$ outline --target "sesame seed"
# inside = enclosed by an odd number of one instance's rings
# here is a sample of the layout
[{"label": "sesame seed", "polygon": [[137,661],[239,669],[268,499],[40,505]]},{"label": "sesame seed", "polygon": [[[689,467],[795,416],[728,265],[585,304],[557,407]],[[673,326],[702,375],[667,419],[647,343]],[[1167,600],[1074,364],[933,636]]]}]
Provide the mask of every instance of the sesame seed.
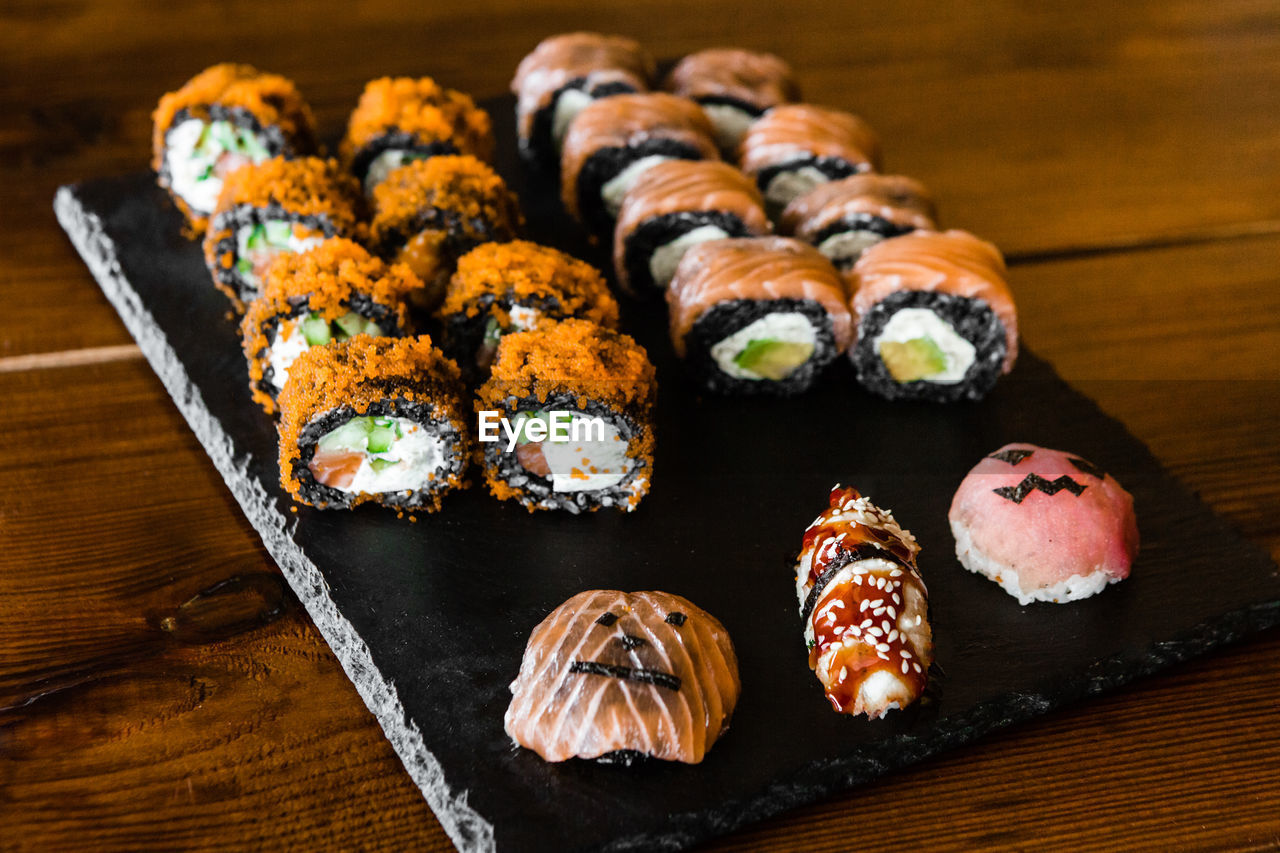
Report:
[{"label": "sesame seed", "polygon": [[911,653],[904,648],[901,652],[902,657],[909,659],[912,657]]},{"label": "sesame seed", "polygon": [[920,665],[917,663],[912,663],[912,666],[915,670],[918,673],[922,671]]},{"label": "sesame seed", "polygon": [[904,660],[902,663],[901,670],[903,674],[908,674],[908,663]]},{"label": "sesame seed", "polygon": [[890,647],[887,643],[878,643],[876,646],[877,650],[883,652],[887,652]]},{"label": "sesame seed", "polygon": [[860,627],[864,628],[864,629],[872,625],[872,619],[868,618],[861,623]]},{"label": "sesame seed", "polygon": [[839,682],[845,681],[847,677],[847,667],[842,666],[839,677]]},{"label": "sesame seed", "polygon": [[889,605],[886,609],[887,615],[891,618],[897,619],[897,612],[895,608]]},{"label": "sesame seed", "polygon": [[892,625],[889,620],[885,620],[881,623],[882,625],[883,631],[887,633],[891,630]]},{"label": "sesame seed", "polygon": [[885,609],[884,607],[876,607],[872,612],[874,616],[878,616],[884,613]]},{"label": "sesame seed", "polygon": [[888,637],[886,638],[888,642],[892,643],[898,638],[899,632],[895,629],[890,631]]},{"label": "sesame seed", "polygon": [[860,612],[866,611],[870,605],[870,601],[865,599],[861,603],[859,608]]},{"label": "sesame seed", "polygon": [[900,596],[896,592],[892,595],[892,599],[895,605],[901,603]]},{"label": "sesame seed", "polygon": [[896,578],[902,575],[902,571],[895,568],[890,571],[890,577]]},{"label": "sesame seed", "polygon": [[889,659],[887,655],[885,653],[881,652],[877,652],[877,657],[887,661]]}]

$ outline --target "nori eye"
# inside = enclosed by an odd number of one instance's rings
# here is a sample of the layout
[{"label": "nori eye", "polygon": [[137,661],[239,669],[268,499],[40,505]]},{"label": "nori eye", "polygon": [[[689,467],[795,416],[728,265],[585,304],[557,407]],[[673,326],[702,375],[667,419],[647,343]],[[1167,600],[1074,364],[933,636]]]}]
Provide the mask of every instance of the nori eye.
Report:
[{"label": "nori eye", "polygon": [[687,618],[686,615],[680,612],[671,612],[666,618],[665,622],[678,626],[682,626],[685,622]]},{"label": "nori eye", "polygon": [[607,627],[611,626],[618,620],[618,616],[610,612],[606,612],[595,620],[597,624]]},{"label": "nori eye", "polygon": [[1105,479],[1106,474],[1100,467],[1084,459],[1076,457],[1068,457],[1068,461],[1077,469],[1100,480]]},{"label": "nori eye", "polygon": [[1034,451],[1022,449],[1010,449],[990,454],[988,458],[998,459],[1012,465],[1016,465],[1025,459],[1033,455]]}]

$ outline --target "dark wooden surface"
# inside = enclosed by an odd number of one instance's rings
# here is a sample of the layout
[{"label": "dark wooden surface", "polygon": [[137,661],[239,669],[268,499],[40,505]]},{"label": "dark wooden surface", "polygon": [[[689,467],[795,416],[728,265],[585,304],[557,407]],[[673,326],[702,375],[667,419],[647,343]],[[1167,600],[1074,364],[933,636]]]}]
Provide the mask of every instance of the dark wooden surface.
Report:
[{"label": "dark wooden surface", "polygon": [[[131,2],[0,4],[0,340],[0,845],[37,849],[307,846],[448,849],[447,839],[154,376],[54,222],[49,202],[58,183],[144,168],[153,101],[202,66],[227,58],[249,61],[296,78],[327,131],[336,133],[365,79],[387,73],[429,74],[483,98],[502,93],[517,60],[541,35],[579,27],[632,33],[664,57],[719,43],[772,49],[794,62],[810,99],[861,111],[883,135],[889,168],[917,175],[936,190],[945,220],[993,239],[1017,262],[1011,274],[1027,342],[1149,443],[1158,457],[1247,536],[1280,558],[1280,9],[1272,3],[1084,2],[1040,10],[1035,4],[791,3],[715,0],[698,8],[675,2],[541,6],[504,0],[455,6],[379,2],[265,5]],[[1070,848],[1251,849],[1280,846],[1280,636],[1271,635],[986,740],[860,790],[730,836],[708,849]]]}]

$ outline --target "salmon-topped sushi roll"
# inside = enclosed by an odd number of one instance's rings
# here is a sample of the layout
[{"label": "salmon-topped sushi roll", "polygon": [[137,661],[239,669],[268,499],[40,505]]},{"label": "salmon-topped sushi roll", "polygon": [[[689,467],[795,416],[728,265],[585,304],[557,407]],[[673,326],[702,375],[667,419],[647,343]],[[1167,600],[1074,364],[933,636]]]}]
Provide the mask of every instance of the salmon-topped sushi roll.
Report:
[{"label": "salmon-topped sushi roll", "polygon": [[728,728],[741,691],[736,653],[726,629],[716,618],[681,596],[655,591],[629,593],[612,590],[592,590],[576,594],[546,617],[531,633],[517,678],[511,684],[512,699],[504,718],[505,729],[514,742],[553,762],[576,758],[628,765],[643,757],[698,764]]},{"label": "salmon-topped sushi roll", "polygon": [[667,292],[672,344],[696,378],[706,389],[721,393],[752,393],[795,394],[809,389],[825,367],[848,346],[851,336],[851,321],[844,281],[828,260],[810,245],[788,238],[762,237],[720,240],[702,243],[685,252]]},{"label": "salmon-topped sushi roll", "polygon": [[204,241],[205,260],[215,284],[241,310],[258,296],[265,270],[277,256],[307,251],[330,237],[356,237],[359,191],[355,181],[338,167],[336,161],[308,157],[289,160],[278,156],[261,164],[244,166],[227,176]]},{"label": "salmon-topped sushi roll", "polygon": [[911,533],[898,525],[893,516],[851,488],[836,486],[829,495],[829,506],[805,531],[797,567],[796,584],[810,666],[821,683],[832,707],[839,713],[881,718],[890,710],[904,708],[922,695],[933,658],[932,630],[928,619],[927,590],[915,563],[920,548]]},{"label": "salmon-topped sushi roll", "polygon": [[517,501],[528,510],[564,510],[574,514],[606,508],[631,512],[649,491],[652,478],[655,441],[651,415],[656,396],[655,370],[645,350],[630,337],[578,318],[541,324],[533,330],[510,333],[501,339],[489,379],[478,389],[476,406],[480,419],[485,478],[494,497]]},{"label": "salmon-topped sushi roll", "polygon": [[620,287],[633,295],[644,296],[665,291],[683,254],[695,244],[716,239],[765,235],[772,231],[759,193],[752,181],[729,164],[716,161],[674,160],[660,163],[645,172],[625,195],[614,234],[614,267]]},{"label": "salmon-topped sushi roll", "polygon": [[262,73],[251,66],[226,63],[207,68],[179,89],[163,96],[153,114],[152,166],[160,183],[169,193],[197,234],[203,232],[218,200],[224,179],[242,165],[262,162],[276,156],[295,157],[316,152],[314,118],[293,82],[280,75]]},{"label": "salmon-topped sushi roll", "polygon": [[584,108],[572,122],[564,141],[561,163],[562,200],[569,212],[598,237],[611,232],[624,196],[644,171],[661,162],[673,159],[718,159],[713,126],[694,101],[664,93],[618,95],[595,101]]},{"label": "salmon-topped sushi roll", "polygon": [[439,305],[459,257],[481,243],[512,241],[524,223],[516,196],[487,164],[469,155],[441,155],[411,162],[393,170],[374,189],[370,242],[384,258],[406,264],[424,282],[424,289],[415,294],[415,307],[427,313]]},{"label": "salmon-topped sushi roll", "polygon": [[756,181],[773,213],[778,213],[795,198],[823,183],[878,169],[880,145],[877,135],[860,117],[844,111],[806,104],[788,104],[773,108],[751,125],[743,137],[737,152],[739,167]]},{"label": "salmon-topped sushi roll", "polygon": [[441,154],[469,154],[487,162],[493,159],[494,141],[490,116],[477,106],[469,95],[441,86],[431,78],[388,78],[368,82],[351,117],[339,150],[342,160],[368,193],[394,169],[408,162]]},{"label": "salmon-topped sushi roll", "polygon": [[664,81],[663,88],[675,94],[693,99],[701,105],[715,126],[717,142],[724,156],[732,156],[750,124],[767,110],[775,106],[800,100],[799,86],[791,66],[784,60],[772,54],[733,48],[713,48],[687,55],[673,68]]},{"label": "salmon-topped sushi roll", "polygon": [[865,174],[821,184],[788,204],[779,220],[779,231],[814,245],[841,270],[849,270],[864,250],[881,241],[920,230],[937,230],[935,204],[923,185],[911,178],[894,175]]},{"label": "salmon-topped sushi roll", "polygon": [[619,94],[648,91],[654,72],[654,62],[635,39],[589,32],[575,32],[548,37],[521,60],[511,84],[511,90],[516,97],[516,115],[519,152],[529,161],[554,167],[558,164],[561,144],[571,122],[581,110],[594,100]]},{"label": "salmon-topped sushi roll", "polygon": [[961,230],[941,232],[919,231],[874,245],[863,253],[851,273],[858,336],[850,354],[862,387],[887,398],[944,402],[979,399],[991,390],[1000,375],[1011,371],[1017,355],[1017,317],[1013,298],[1005,279],[1006,267],[997,247]]}]

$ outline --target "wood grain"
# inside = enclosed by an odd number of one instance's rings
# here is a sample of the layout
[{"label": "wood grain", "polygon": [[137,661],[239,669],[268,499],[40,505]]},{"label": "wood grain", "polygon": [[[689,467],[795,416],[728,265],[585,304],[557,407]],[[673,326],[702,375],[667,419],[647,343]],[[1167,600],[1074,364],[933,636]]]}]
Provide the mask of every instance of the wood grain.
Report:
[{"label": "wood grain", "polygon": [[979,232],[1016,256],[1280,230],[1280,188],[1274,153],[1280,122],[1273,92],[1280,69],[1280,7],[1264,2],[1088,2],[1028,5],[1006,0],[938,7],[920,2],[777,4],[715,0],[699,4],[699,27],[690,27],[685,4],[672,1],[551,5],[482,0],[460,7],[437,4],[318,2],[306,8],[253,3],[187,4],[180,15],[158,0],[119,0],[113,3],[31,4],[0,13],[0,249],[0,295],[10,314],[0,338],[0,356],[125,343],[126,336],[63,240],[28,238],[55,233],[49,202],[58,183],[143,169],[148,161],[149,113],[158,97],[210,63],[235,58],[295,77],[328,135],[338,134],[365,80],[385,74],[429,74],[482,98],[503,94],[519,57],[542,35],[580,27],[632,33],[664,58],[725,42],[776,51],[794,63],[808,98],[861,112],[883,136],[889,169],[914,174],[935,189],[945,222]]},{"label": "wood grain", "polygon": [[[709,0],[690,27],[689,6],[669,0],[606,4],[474,2],[466,6],[320,1],[307,9],[242,2],[176,7],[150,0],[8,4],[0,12],[0,290],[8,312],[0,336],[0,802],[0,848],[60,849],[295,848],[450,848],[443,832],[167,397],[54,223],[49,204],[57,184],[144,166],[151,108],[158,94],[212,61],[241,58],[297,78],[329,132],[337,131],[365,79],[385,73],[427,73],[483,97],[502,93],[516,60],[543,33],[590,27],[633,33],[666,57],[716,43],[771,49],[793,61],[811,98],[861,111],[884,135],[890,168],[916,174],[935,188],[947,223],[972,228],[1025,260],[1011,274],[1027,343],[1148,442],[1163,462],[1253,540],[1280,556],[1280,218],[1280,115],[1273,98],[1280,75],[1280,9],[1268,2],[1029,5],[1005,0],[941,7],[917,3],[787,4]],[[977,743],[852,793],[732,835],[709,850],[783,850],[1036,848],[1253,849],[1280,846],[1279,637],[1271,636]]]}]

